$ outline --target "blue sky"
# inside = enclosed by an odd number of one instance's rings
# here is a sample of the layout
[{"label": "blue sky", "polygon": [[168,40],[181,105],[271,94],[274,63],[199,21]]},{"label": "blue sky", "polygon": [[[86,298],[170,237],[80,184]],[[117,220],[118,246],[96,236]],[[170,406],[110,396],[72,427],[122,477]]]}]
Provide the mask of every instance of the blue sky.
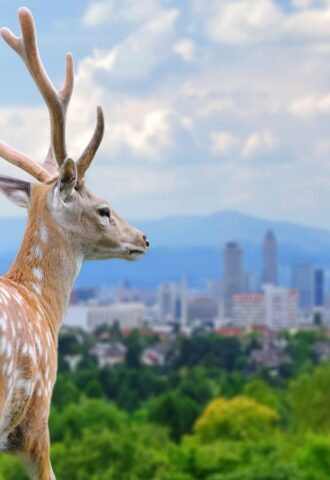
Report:
[{"label": "blue sky", "polygon": [[[236,210],[273,219],[284,219],[329,228],[330,158],[330,0],[194,0],[186,1],[154,0],[46,1],[25,1],[36,18],[41,53],[48,71],[57,86],[62,83],[65,51],[71,51],[75,58],[76,82],[68,117],[68,136],[69,154],[75,158],[82,151],[94,126],[96,104],[103,105],[106,117],[106,132],[104,142],[88,176],[89,186],[94,193],[106,197],[121,214],[132,219],[184,214],[204,214],[223,209]],[[1,78],[0,105],[1,138],[40,162],[48,149],[47,113],[38,93],[17,57],[3,41],[0,45]],[[3,0],[1,4],[0,23],[18,33],[17,9],[21,4],[16,1]],[[22,214],[3,198],[0,203],[0,215],[17,215]],[[0,169],[3,174],[22,175],[0,160]]]}]

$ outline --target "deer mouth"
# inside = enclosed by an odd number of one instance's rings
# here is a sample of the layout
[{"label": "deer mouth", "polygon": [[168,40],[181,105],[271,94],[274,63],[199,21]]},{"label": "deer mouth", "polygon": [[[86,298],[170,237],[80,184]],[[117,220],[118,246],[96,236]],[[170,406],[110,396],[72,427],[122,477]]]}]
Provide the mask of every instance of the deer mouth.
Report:
[{"label": "deer mouth", "polygon": [[128,246],[125,246],[125,252],[128,258],[131,259],[135,259],[145,254],[146,251],[147,250],[141,247],[131,246],[126,245]]}]

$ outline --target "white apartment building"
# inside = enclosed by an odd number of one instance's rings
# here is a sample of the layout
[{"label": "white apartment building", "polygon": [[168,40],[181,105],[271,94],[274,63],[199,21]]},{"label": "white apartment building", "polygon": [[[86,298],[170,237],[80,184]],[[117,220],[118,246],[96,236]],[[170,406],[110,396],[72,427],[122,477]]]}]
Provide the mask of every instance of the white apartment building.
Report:
[{"label": "white apartment building", "polygon": [[253,325],[260,325],[265,323],[266,314],[265,311],[265,306],[264,295],[260,294],[235,294],[233,297],[233,320],[235,325],[242,327],[247,328]]},{"label": "white apartment building", "polygon": [[104,324],[111,325],[118,321],[121,329],[131,329],[143,326],[148,318],[148,308],[142,303],[132,302],[130,303],[115,303],[108,305],[89,305],[69,306],[64,322],[65,326],[82,328],[87,331],[91,331]]},{"label": "white apartment building", "polygon": [[297,326],[298,322],[298,291],[279,287],[269,284],[263,286],[264,294],[235,294],[233,297],[233,318],[235,325],[248,328],[252,325],[265,325],[273,329],[287,328]]},{"label": "white apartment building", "polygon": [[265,299],[266,325],[272,328],[278,329],[279,328],[285,328],[297,326],[298,322],[298,294],[297,290],[285,288],[267,284],[263,286]]}]

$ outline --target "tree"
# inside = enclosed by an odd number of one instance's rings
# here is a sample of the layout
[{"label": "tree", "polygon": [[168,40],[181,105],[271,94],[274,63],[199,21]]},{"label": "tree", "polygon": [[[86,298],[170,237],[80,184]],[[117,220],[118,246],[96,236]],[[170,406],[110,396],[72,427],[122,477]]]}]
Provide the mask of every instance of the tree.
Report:
[{"label": "tree", "polygon": [[330,433],[330,419],[329,410],[330,388],[330,364],[326,364],[318,367],[310,374],[303,374],[296,380],[292,381],[289,387],[288,397],[291,408],[293,424],[296,429],[300,431],[312,431],[320,433]]},{"label": "tree", "polygon": [[211,401],[195,424],[194,431],[202,443],[206,443],[214,441],[221,438],[228,439],[247,439],[251,440],[260,438],[264,435],[269,434],[278,422],[279,418],[276,411],[251,399],[243,396],[228,400],[224,398],[219,398]]},{"label": "tree", "polygon": [[250,382],[245,385],[243,392],[247,397],[252,398],[261,404],[266,405],[274,409],[274,410],[278,410],[280,406],[279,398],[274,389],[269,386],[266,382],[259,378],[253,378]]},{"label": "tree", "polygon": [[297,455],[297,463],[303,472],[305,473],[308,480],[328,480],[330,475],[330,436],[324,436],[308,435]]},{"label": "tree", "polygon": [[183,395],[176,391],[172,392],[168,392],[161,395],[152,402],[149,407],[149,419],[160,424],[168,427],[172,440],[179,441],[182,436],[187,433],[190,432],[195,421],[200,413],[200,407],[197,402],[190,398]]},{"label": "tree", "polygon": [[177,345],[175,358],[173,360],[173,364],[176,368],[197,366],[198,365],[210,368],[215,367],[230,371],[234,370],[239,358],[242,364],[242,351],[240,343],[238,339],[234,337],[223,337],[212,334],[205,334],[187,338],[180,338]]},{"label": "tree", "polygon": [[141,363],[141,356],[143,349],[143,343],[140,332],[135,329],[127,338],[125,343],[127,348],[126,357],[126,365],[130,368],[136,368],[140,367]]}]

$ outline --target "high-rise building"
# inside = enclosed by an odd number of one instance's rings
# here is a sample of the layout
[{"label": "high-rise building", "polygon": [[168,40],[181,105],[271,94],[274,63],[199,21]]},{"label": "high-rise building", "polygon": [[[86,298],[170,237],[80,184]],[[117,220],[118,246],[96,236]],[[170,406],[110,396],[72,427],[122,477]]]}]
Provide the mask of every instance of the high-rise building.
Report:
[{"label": "high-rise building", "polygon": [[322,307],[325,306],[325,277],[324,270],[320,269],[315,269],[314,274],[314,306],[318,307]]},{"label": "high-rise building", "polygon": [[233,313],[233,295],[240,293],[244,293],[244,280],[245,280],[243,268],[243,253],[241,247],[235,242],[230,242],[225,245],[223,260],[224,265],[223,278],[223,291],[224,313],[226,317],[232,317]]},{"label": "high-rise building", "polygon": [[264,237],[262,249],[263,260],[262,275],[262,284],[268,284],[277,285],[278,278],[277,277],[277,243],[275,235],[273,231],[268,230]]},{"label": "high-rise building", "polygon": [[158,291],[158,296],[159,318],[162,321],[176,322],[185,325],[187,321],[187,280],[183,277],[180,284],[172,283],[164,283],[159,286]]},{"label": "high-rise building", "polygon": [[310,312],[313,306],[314,302],[314,270],[312,265],[308,264],[303,264],[299,265],[295,265],[292,270],[292,287],[298,291],[299,299],[299,307],[306,315]]}]

